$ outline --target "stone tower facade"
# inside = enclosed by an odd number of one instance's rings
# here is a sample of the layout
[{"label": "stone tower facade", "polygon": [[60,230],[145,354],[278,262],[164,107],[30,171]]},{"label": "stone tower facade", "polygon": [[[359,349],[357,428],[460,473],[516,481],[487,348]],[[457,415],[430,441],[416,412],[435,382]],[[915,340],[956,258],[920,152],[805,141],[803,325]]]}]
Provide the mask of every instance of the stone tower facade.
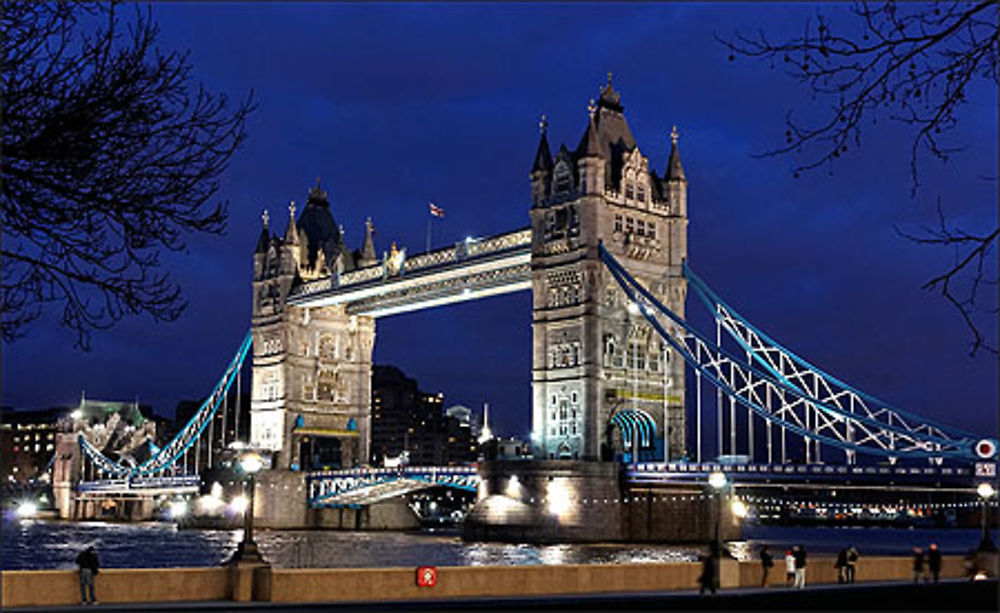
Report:
[{"label": "stone tower facade", "polygon": [[252,330],[253,338],[253,381],[251,411],[251,444],[274,452],[273,468],[300,470],[350,467],[366,464],[370,442],[371,365],[375,331],[374,318],[347,314],[341,305],[313,308],[288,305],[288,295],[303,282],[377,264],[369,221],[361,250],[348,250],[341,228],[335,223],[327,194],[318,185],[309,191],[307,204],[296,221],[294,202],[289,208],[289,224],[283,237],[270,233],[267,213],[254,255]]},{"label": "stone tower facade", "polygon": [[637,313],[631,313],[624,294],[598,257],[601,243],[645,286],[673,311],[683,317],[686,291],[681,265],[686,256],[687,184],[677,149],[677,131],[671,133],[671,150],[662,178],[650,167],[648,158],[639,151],[625,118],[619,94],[613,89],[610,76],[596,103],[591,101],[587,126],[577,147],[571,151],[563,144],[553,158],[548,144],[545,121],[530,177],[532,186],[533,392],[533,448],[536,459],[610,460],[618,453],[632,450],[611,420],[619,410],[646,415],[656,424],[656,439],[640,447],[640,459],[678,458],[685,454],[684,363]]}]

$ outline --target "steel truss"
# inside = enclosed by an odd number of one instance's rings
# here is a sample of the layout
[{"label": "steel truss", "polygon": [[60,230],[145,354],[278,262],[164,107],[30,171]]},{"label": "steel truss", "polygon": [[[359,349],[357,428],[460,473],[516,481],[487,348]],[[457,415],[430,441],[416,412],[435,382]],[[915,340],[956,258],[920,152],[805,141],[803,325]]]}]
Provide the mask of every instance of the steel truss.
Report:
[{"label": "steel truss", "polygon": [[[699,378],[703,377],[730,399],[731,407],[735,402],[772,424],[801,437],[807,446],[821,443],[845,451],[848,462],[853,462],[856,452],[894,459],[902,457],[940,460],[945,458],[970,461],[975,459],[972,438],[956,436],[957,430],[944,428],[924,420],[915,424],[915,416],[883,408],[873,411],[864,409],[857,400],[853,406],[847,403],[853,389],[841,383],[841,394],[831,393],[836,380],[815,369],[782,348],[783,360],[805,371],[799,376],[781,368],[768,368],[764,355],[777,356],[773,340],[766,350],[762,344],[755,359],[755,345],[748,343],[743,348],[752,354],[740,356],[722,346],[721,340],[711,341],[666,307],[642,285],[601,245],[600,257],[625,293],[657,333],[679,353]],[[750,329],[743,319],[735,319],[729,324],[735,329]],[[820,379],[830,386],[828,391],[820,392]]]},{"label": "steel truss", "polygon": [[[955,448],[965,445],[972,446],[977,437],[971,433],[941,424],[895,407],[875,397],[860,391],[809,363],[779,344],[754,326],[720,298],[684,263],[684,273],[692,288],[718,323],[747,353],[759,365],[787,386],[797,388],[819,404],[836,408],[835,416],[857,416],[857,431],[853,432],[856,441],[862,444],[871,441],[890,451],[896,449],[895,433],[909,438],[909,445],[919,444],[922,449],[929,451],[939,451],[944,444]],[[882,428],[890,433],[887,441],[879,436]],[[828,429],[828,419],[818,425],[819,429]]]},{"label": "steel truss", "polygon": [[[143,479],[154,478],[173,479],[177,472],[179,462],[196,442],[199,442],[204,432],[215,416],[219,408],[225,404],[227,395],[234,382],[238,379],[240,370],[252,346],[252,336],[248,332],[240,345],[234,357],[213,389],[211,394],[180,432],[165,446],[156,450],[152,456],[140,465],[125,465],[107,457],[81,434],[79,438],[79,444],[86,458],[90,460],[96,469],[108,475],[125,479],[130,483]],[[188,473],[186,460],[180,468],[182,473]],[[197,461],[191,467],[197,473]]]}]

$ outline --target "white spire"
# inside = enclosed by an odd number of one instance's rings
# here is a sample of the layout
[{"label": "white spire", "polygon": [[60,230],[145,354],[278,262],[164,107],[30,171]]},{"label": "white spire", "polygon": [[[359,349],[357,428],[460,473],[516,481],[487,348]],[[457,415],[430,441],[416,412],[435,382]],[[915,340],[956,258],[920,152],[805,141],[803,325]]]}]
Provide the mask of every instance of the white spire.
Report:
[{"label": "white spire", "polygon": [[489,406],[488,402],[484,402],[483,413],[483,425],[478,441],[480,443],[484,443],[494,437],[489,426]]}]

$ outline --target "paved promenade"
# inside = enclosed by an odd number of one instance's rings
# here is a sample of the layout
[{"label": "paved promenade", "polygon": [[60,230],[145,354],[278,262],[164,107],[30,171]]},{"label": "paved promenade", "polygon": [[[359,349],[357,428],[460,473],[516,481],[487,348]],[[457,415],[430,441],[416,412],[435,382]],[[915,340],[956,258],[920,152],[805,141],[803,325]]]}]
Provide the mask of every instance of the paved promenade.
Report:
[{"label": "paved promenade", "polygon": [[[255,610],[278,611],[518,611],[529,610],[552,611],[594,611],[637,610],[648,611],[741,610],[868,611],[905,610],[1000,611],[1000,597],[997,580],[973,582],[950,580],[936,585],[895,582],[856,584],[852,586],[822,585],[795,590],[782,587],[729,589],[714,595],[702,595],[690,590],[665,592],[534,597],[530,599],[513,598],[406,601],[389,601],[374,603],[334,603],[286,604],[215,602],[168,603],[143,603],[142,612]],[[86,610],[95,611],[136,611],[135,604],[117,604],[82,607],[53,607],[11,608],[6,611],[27,611],[34,612]]]}]

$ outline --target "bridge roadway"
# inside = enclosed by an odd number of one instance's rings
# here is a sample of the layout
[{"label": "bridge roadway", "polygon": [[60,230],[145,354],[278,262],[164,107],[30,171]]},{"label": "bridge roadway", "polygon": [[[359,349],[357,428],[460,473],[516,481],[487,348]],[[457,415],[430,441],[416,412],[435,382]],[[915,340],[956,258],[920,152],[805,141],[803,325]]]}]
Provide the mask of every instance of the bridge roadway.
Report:
[{"label": "bridge roadway", "polygon": [[408,259],[402,251],[396,257],[388,256],[381,264],[305,283],[293,290],[287,301],[289,305],[315,307],[344,304],[348,314],[378,317],[531,289],[531,229],[527,228],[482,239],[468,238],[450,247],[419,254]]},{"label": "bridge roadway", "polygon": [[[818,487],[845,489],[877,489],[920,492],[947,492],[973,494],[976,482],[973,471],[966,467],[910,467],[858,466],[814,464],[807,465],[781,464],[736,464],[671,462],[667,463],[640,463],[626,466],[626,483],[631,487],[648,487],[678,485],[704,486],[712,472],[721,471],[726,474],[735,489]],[[479,483],[476,466],[432,467],[408,466],[399,468],[356,469],[310,472],[307,477],[310,504],[314,506],[355,506],[374,503],[422,489],[443,486],[475,491]]]}]

